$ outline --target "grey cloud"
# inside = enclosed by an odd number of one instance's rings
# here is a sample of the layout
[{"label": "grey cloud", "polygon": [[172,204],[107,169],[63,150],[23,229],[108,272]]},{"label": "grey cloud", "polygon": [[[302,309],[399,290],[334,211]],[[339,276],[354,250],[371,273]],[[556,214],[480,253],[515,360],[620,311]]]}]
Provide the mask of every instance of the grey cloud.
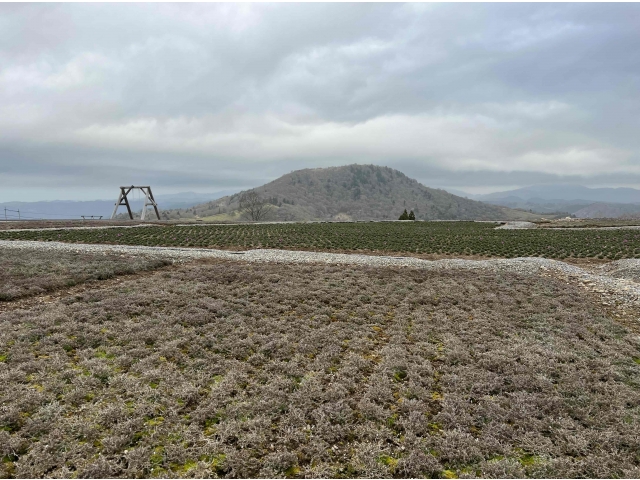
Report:
[{"label": "grey cloud", "polygon": [[[204,191],[220,190],[229,186],[250,186],[259,182],[264,178],[259,172],[240,171],[236,168],[226,168],[215,158],[196,158],[191,155],[176,159],[175,155],[131,152],[88,148],[80,148],[69,151],[68,147],[36,146],[20,146],[0,149],[0,156],[7,161],[0,162],[0,174],[5,178],[19,178],[44,186],[53,183],[62,188],[68,189],[81,184],[92,187],[108,186],[110,192],[113,186],[151,182],[162,187],[174,187],[184,189],[194,187]],[[204,167],[197,171],[169,168],[165,165],[173,165],[179,162],[198,163]]]},{"label": "grey cloud", "polygon": [[432,168],[408,162],[400,162],[397,166],[408,175],[424,184],[437,188],[445,188],[450,187],[473,193],[484,193],[507,190],[520,185],[555,184],[565,184],[582,185],[596,188],[610,185],[623,186],[640,185],[640,174],[628,174],[624,173],[604,174],[600,176],[588,178],[578,175],[557,175],[540,172],[517,171],[507,172],[477,171],[468,171],[460,172],[453,176],[448,170],[436,167]]},{"label": "grey cloud", "polygon": [[238,188],[260,184],[293,169],[351,163],[377,163],[404,169],[428,185],[466,188],[559,181],[589,184],[640,184],[639,131],[640,121],[639,4],[0,4],[0,200],[15,200],[16,185],[53,192],[58,188],[60,197],[81,182],[109,192],[113,185],[146,179],[169,191]]}]

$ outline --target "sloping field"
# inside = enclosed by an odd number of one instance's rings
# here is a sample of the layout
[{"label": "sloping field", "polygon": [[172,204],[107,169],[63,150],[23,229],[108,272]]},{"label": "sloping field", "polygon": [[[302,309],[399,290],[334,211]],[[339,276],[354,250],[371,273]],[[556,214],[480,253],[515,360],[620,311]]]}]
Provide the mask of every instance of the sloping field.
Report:
[{"label": "sloping field", "polygon": [[489,222],[370,222],[366,223],[318,223],[162,226],[142,226],[134,228],[76,229],[16,231],[0,231],[0,240],[27,240],[101,244],[242,249],[262,248],[325,251],[353,252],[400,253],[418,255],[503,257],[508,258],[530,256],[561,259],[570,258],[594,258],[605,259],[640,258],[640,231],[623,229],[613,230],[496,229],[497,223]]},{"label": "sloping field", "polygon": [[207,476],[246,477],[595,477],[640,476],[640,337],[606,316],[590,292],[552,278],[496,271],[434,270],[340,266],[263,264],[208,259],[139,277],[129,277],[109,288],[96,287],[45,306],[23,306],[0,315],[0,476],[37,477],[193,477]]}]

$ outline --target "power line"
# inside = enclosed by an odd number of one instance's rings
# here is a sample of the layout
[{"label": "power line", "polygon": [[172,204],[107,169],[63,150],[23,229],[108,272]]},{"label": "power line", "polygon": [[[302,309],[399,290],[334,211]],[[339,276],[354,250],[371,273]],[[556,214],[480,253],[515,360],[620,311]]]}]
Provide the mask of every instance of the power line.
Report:
[{"label": "power line", "polygon": [[[29,213],[38,215],[42,215],[61,216],[65,216],[69,217],[65,214],[59,214],[51,213],[39,212],[24,210],[25,213]],[[75,217],[78,216],[80,215],[71,215]]]},{"label": "power line", "polygon": [[[27,210],[13,210],[5,207],[5,211],[20,212],[37,215],[56,216],[62,217],[66,219],[73,218],[81,218],[82,215],[72,215],[64,214],[50,213],[42,212]],[[140,195],[136,190],[137,198],[131,202],[132,207],[134,203],[139,203],[143,201],[139,197]],[[85,216],[91,216],[89,215],[83,215]],[[93,216],[99,216],[98,214]],[[26,217],[20,217],[23,218],[28,218]]]},{"label": "power line", "polygon": [[[78,216],[71,218],[71,217],[56,219],[49,219],[38,217],[26,216],[21,214],[20,216],[9,214],[7,214],[5,218],[0,218],[0,220],[50,220],[54,221],[73,220],[77,219],[82,218],[82,216]],[[89,215],[85,215],[85,217],[92,217]],[[99,217],[101,216],[95,215],[93,217]]]},{"label": "power line", "polygon": [[5,219],[6,221],[8,214],[7,216],[7,212],[14,212],[18,213],[18,217],[20,220],[20,212],[19,210],[15,210],[9,209],[5,207],[4,209]]},{"label": "power line", "polygon": [[[102,217],[99,215],[75,215],[59,214],[39,212],[24,210],[15,210],[7,208],[4,208],[4,220],[13,219],[28,219],[32,220],[43,219],[40,217],[36,217],[28,215],[24,215],[24,213],[35,215],[49,215],[63,217],[62,219],[77,219],[87,217]],[[13,213],[7,213],[9,212],[15,212]]]},{"label": "power line", "polygon": [[26,219],[33,220],[40,220],[39,218],[35,217],[25,216],[21,214],[19,215],[10,214],[6,214],[4,219],[7,220],[16,220],[14,219],[22,220]]},{"label": "power line", "polygon": [[[25,220],[25,219],[32,220],[47,220],[49,219],[44,219],[40,217],[26,216],[21,213],[18,215],[6,213],[4,217],[4,219],[0,218],[0,220]],[[82,216],[74,216],[73,218],[71,217],[66,217],[66,219],[69,219],[82,218]],[[85,215],[85,217],[92,217],[89,215]],[[94,217],[99,217],[98,215],[94,215]],[[61,219],[59,220],[63,220],[65,219]]]},{"label": "power line", "polygon": [[20,210],[20,212],[24,212],[30,214],[41,215],[62,216],[67,218],[72,217],[79,217],[82,215],[71,215],[63,214],[49,213],[41,212],[26,210]]}]

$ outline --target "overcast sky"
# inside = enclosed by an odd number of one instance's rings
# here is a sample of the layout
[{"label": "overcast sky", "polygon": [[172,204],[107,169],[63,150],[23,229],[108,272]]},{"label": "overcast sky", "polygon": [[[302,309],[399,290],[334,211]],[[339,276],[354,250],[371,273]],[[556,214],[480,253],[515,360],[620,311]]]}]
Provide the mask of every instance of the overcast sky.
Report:
[{"label": "overcast sky", "polygon": [[640,4],[45,4],[4,4],[0,4],[0,200],[90,199],[115,197],[119,184],[151,184],[156,194],[186,191],[210,192],[256,186],[296,169],[368,162],[397,168],[426,185],[482,193],[538,183],[564,182],[598,186],[640,186]]}]

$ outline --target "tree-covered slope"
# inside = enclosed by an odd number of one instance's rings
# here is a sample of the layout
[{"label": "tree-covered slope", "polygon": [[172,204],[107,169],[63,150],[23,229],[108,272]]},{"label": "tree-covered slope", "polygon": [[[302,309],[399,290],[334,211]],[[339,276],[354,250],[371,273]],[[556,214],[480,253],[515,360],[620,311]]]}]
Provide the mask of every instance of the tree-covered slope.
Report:
[{"label": "tree-covered slope", "polygon": [[[297,170],[253,190],[274,205],[272,220],[396,220],[404,209],[413,210],[417,220],[450,220],[454,219],[483,220],[531,218],[529,214],[458,197],[442,190],[426,187],[415,180],[394,169],[370,165],[348,165],[350,166]],[[221,219],[234,218],[239,208],[240,193],[185,210],[165,212],[168,218],[181,218],[196,216],[203,218],[215,216]]]}]

